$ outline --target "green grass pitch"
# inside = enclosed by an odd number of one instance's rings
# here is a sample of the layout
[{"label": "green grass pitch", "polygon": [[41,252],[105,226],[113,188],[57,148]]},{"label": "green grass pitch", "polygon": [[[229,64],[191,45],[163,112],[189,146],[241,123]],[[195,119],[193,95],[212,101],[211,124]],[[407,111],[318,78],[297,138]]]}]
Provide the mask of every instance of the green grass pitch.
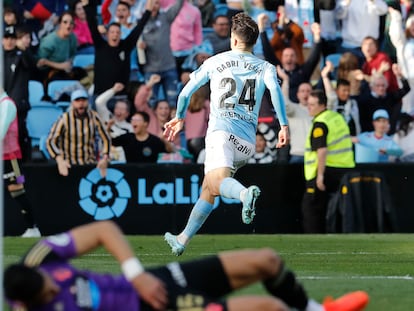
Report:
[{"label": "green grass pitch", "polygon": [[[304,284],[310,296],[321,302],[328,295],[336,297],[346,292],[361,289],[368,292],[371,298],[366,311],[408,311],[414,309],[414,234],[375,234],[311,235],[263,235],[252,234],[248,235],[197,235],[192,241],[183,255],[179,257],[174,257],[161,236],[127,236],[136,253],[145,266],[155,266],[176,260],[181,261],[217,253],[217,251],[247,248],[270,247],[278,251]],[[72,262],[80,268],[93,269],[103,272],[119,273],[119,264],[101,248],[93,253]],[[4,261],[5,265],[18,260],[31,244],[37,240],[11,237],[4,237]],[[254,294],[267,294],[259,283],[234,294],[237,295],[245,293]]]}]

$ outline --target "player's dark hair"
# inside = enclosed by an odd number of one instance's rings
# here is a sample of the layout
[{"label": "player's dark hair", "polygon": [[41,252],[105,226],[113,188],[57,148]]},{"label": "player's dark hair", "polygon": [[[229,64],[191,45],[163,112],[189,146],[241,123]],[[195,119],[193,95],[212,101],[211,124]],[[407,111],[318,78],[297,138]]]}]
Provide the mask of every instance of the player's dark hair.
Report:
[{"label": "player's dark hair", "polygon": [[259,33],[258,27],[256,22],[247,14],[243,13],[238,13],[232,17],[232,23],[231,32],[235,34],[248,46],[252,46],[256,43]]},{"label": "player's dark hair", "polygon": [[24,303],[28,307],[32,306],[36,304],[36,300],[42,289],[44,285],[44,279],[42,275],[34,268],[28,267],[22,264],[13,264],[5,269],[4,274],[4,278],[3,283],[4,291],[6,298],[12,301],[19,301]]},{"label": "player's dark hair", "polygon": [[318,98],[319,105],[327,105],[327,97],[324,91],[319,89],[317,89],[312,91],[311,90],[310,96]]}]

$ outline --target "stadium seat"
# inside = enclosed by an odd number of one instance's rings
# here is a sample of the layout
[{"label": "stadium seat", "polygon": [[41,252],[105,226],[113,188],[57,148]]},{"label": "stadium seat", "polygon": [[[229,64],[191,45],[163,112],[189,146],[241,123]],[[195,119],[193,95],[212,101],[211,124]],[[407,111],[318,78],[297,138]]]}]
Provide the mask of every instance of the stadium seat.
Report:
[{"label": "stadium seat", "polygon": [[42,154],[47,160],[51,159],[51,157],[47,149],[46,145],[47,135],[44,135],[40,137],[39,144],[39,150]]},{"label": "stadium seat", "polygon": [[228,11],[228,7],[227,4],[225,4],[219,3],[221,4],[216,4],[215,6],[214,17],[220,15],[227,15]]},{"label": "stadium seat", "polygon": [[32,141],[32,146],[40,146],[40,140],[42,136],[47,136],[53,124],[58,118],[62,113],[62,109],[53,105],[48,106],[34,106],[28,111],[27,120],[26,118],[28,132],[30,137]]},{"label": "stadium seat", "polygon": [[44,88],[41,82],[34,80],[30,80],[28,86],[29,98],[29,102],[31,106],[35,106],[36,105],[41,104],[42,99],[44,95]]},{"label": "stadium seat", "polygon": [[73,91],[80,88],[82,86],[78,80],[54,80],[48,83],[47,94],[52,100],[53,101],[58,101],[61,96],[64,92],[69,94]]},{"label": "stadium seat", "polygon": [[340,59],[342,55],[341,53],[332,53],[334,54],[330,54],[327,56],[326,57],[325,61],[329,61],[333,63],[335,69],[336,68],[337,68],[339,64]]},{"label": "stadium seat", "polygon": [[87,67],[91,65],[94,65],[95,57],[95,55],[93,54],[78,54],[77,56],[76,54],[73,60],[73,66],[76,67],[83,67],[81,68]]},{"label": "stadium seat", "polygon": [[209,33],[213,33],[214,31],[215,30],[211,27],[203,27],[202,30],[202,34],[204,39]]},{"label": "stadium seat", "polygon": [[69,107],[71,103],[69,102],[71,101],[59,101],[55,103],[56,106],[62,109],[63,112],[67,111],[67,110]]}]

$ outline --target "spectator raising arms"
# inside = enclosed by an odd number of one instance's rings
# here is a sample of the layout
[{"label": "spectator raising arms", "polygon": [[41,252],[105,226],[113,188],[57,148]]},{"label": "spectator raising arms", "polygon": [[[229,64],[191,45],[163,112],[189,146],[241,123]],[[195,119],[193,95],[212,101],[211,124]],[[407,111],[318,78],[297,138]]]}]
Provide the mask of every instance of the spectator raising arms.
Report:
[{"label": "spectator raising arms", "polygon": [[93,40],[91,34],[86,18],[86,14],[81,0],[78,0],[73,3],[73,5],[71,9],[73,13],[74,19],[74,27],[73,32],[76,36],[78,45],[77,48],[77,54],[93,54],[95,53]]},{"label": "spectator raising arms", "polygon": [[107,41],[102,37],[98,30],[96,20],[96,5],[91,3],[87,0],[82,0],[87,16],[88,25],[89,25],[95,46],[94,81],[94,93],[96,96],[104,92],[113,86],[117,81],[123,84],[127,87],[129,83],[130,73],[130,56],[131,52],[136,45],[138,38],[142,32],[144,26],[150,17],[153,6],[154,0],[148,0],[146,3],[146,10],[142,17],[132,31],[125,39],[121,40],[121,31],[120,24],[116,23],[109,24],[106,36]]},{"label": "spectator raising arms", "polygon": [[171,25],[179,13],[185,0],[177,0],[167,10],[160,10],[160,0],[154,0],[154,5],[151,13],[151,17],[144,29],[142,38],[142,42],[138,42],[138,47],[145,50],[145,54],[146,62],[143,68],[145,79],[147,82],[152,75],[157,74],[161,77],[160,81],[153,86],[153,93],[149,104],[153,107],[156,102],[160,99],[159,94],[160,88],[162,88],[163,94],[163,98],[166,99],[171,107],[175,107],[177,99],[177,87],[178,79],[176,63],[175,59],[172,53],[170,37]]},{"label": "spectator raising arms", "polygon": [[[414,15],[407,18],[405,25],[405,33],[402,23],[402,17],[400,12],[390,7],[389,9],[390,15],[390,22],[389,33],[391,41],[396,49],[397,57],[397,61],[402,70],[402,74],[408,79],[410,86],[414,86]],[[402,111],[409,113],[414,110],[414,92],[412,89],[402,100]]]}]

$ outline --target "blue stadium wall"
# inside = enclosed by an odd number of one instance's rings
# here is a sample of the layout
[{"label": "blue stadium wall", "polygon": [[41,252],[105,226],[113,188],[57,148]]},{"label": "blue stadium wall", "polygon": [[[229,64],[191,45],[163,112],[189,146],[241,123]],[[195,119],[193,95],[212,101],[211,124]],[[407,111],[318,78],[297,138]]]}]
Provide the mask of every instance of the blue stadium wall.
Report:
[{"label": "blue stadium wall", "polygon": [[[72,167],[68,177],[59,176],[55,164],[34,164],[24,166],[27,193],[33,205],[35,217],[43,235],[54,234],[78,225],[98,220],[111,219],[118,223],[126,234],[162,234],[166,231],[177,232],[183,228],[193,204],[197,200],[203,175],[203,166],[190,164],[114,165],[109,168],[107,178],[101,178],[99,171],[92,166]],[[241,204],[237,201],[219,198],[215,202],[216,208],[199,233],[301,233],[301,213],[300,204],[304,188],[303,166],[299,165],[268,164],[270,165],[247,165],[237,172],[238,179],[246,185],[257,184],[262,190],[262,194],[257,203],[258,209],[254,222],[250,225],[243,225],[241,219]],[[398,222],[398,232],[414,232],[414,164],[396,164],[390,165],[366,164],[358,166],[359,170],[374,170],[384,173],[389,187]],[[14,201],[5,193],[4,234],[9,236],[20,235],[24,230],[23,222]]]}]

